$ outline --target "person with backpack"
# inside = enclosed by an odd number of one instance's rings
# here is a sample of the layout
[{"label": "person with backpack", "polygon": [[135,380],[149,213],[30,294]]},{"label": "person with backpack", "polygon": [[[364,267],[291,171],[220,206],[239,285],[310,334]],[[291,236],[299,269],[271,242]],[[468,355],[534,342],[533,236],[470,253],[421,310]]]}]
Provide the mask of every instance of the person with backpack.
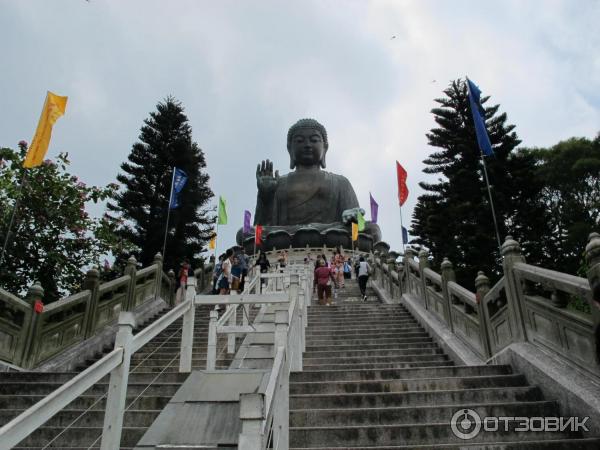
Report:
[{"label": "person with backpack", "polygon": [[351,272],[352,270],[351,261],[350,257],[348,257],[343,266],[343,273],[344,279],[351,279]]},{"label": "person with backpack", "polygon": [[361,294],[363,298],[363,301],[367,301],[366,289],[369,276],[370,267],[362,255],[359,260],[358,267],[358,282]]}]

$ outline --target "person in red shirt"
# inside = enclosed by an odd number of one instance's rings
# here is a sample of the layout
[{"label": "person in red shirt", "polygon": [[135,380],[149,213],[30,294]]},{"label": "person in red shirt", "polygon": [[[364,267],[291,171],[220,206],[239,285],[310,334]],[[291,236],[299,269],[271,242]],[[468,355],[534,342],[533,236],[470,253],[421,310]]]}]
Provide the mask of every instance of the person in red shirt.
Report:
[{"label": "person in red shirt", "polygon": [[332,304],[331,299],[331,282],[334,281],[334,276],[331,268],[330,268],[325,265],[325,261],[319,259],[319,267],[315,269],[314,278],[314,285],[317,289],[319,304],[328,306]]}]

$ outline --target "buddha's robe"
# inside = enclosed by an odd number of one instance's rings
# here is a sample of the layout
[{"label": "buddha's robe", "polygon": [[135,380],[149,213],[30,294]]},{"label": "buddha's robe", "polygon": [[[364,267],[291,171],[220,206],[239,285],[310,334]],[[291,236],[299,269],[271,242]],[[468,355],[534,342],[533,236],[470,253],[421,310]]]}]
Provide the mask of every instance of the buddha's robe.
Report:
[{"label": "buddha's robe", "polygon": [[343,210],[359,207],[358,200],[350,182],[343,176],[324,171],[319,171],[292,172],[279,178],[279,182],[271,206],[262,201],[257,203],[256,218],[255,223],[263,225],[280,226],[288,226],[308,224],[324,224],[341,223]]}]

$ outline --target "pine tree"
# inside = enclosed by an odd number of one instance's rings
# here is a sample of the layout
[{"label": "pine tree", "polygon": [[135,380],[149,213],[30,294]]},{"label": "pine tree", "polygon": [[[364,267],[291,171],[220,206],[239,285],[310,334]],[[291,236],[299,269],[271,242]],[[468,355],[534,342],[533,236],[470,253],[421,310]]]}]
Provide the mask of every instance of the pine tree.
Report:
[{"label": "pine tree", "polygon": [[192,131],[182,105],[172,97],[168,97],[157,104],[156,111],[150,113],[150,117],[144,121],[138,141],[133,145],[128,160],[121,165],[122,172],[116,178],[124,187],[116,196],[116,204],[108,204],[109,209],[124,219],[120,234],[137,247],[137,259],[144,266],[152,263],[155,254],[162,251],[173,171],[173,166],[184,170],[188,176],[187,182],[179,196],[179,208],[171,210],[164,267],[175,269],[184,258],[188,258],[194,267],[203,261],[200,255],[211,236],[214,219],[207,205],[213,194],[208,185],[209,175],[203,170],[206,166],[203,152],[192,139]]},{"label": "pine tree", "polygon": [[[431,111],[439,127],[431,129],[427,136],[430,145],[439,149],[424,160],[424,173],[442,175],[435,183],[421,182],[419,186],[427,192],[420,196],[414,212],[411,234],[419,236],[416,242],[430,248],[434,266],[438,269],[443,257],[447,257],[453,262],[459,283],[472,288],[478,270],[483,270],[491,276],[498,273],[499,252],[480,155],[471,113],[465,81],[460,79],[452,82],[444,92],[446,97],[434,100],[441,106]],[[498,114],[499,105],[485,107],[486,125],[495,156],[485,157],[500,229],[500,235],[504,237],[507,231],[506,226],[513,214],[510,208],[512,194],[509,187],[513,184],[507,164],[508,157],[520,142],[514,130],[514,125],[508,125],[506,113]],[[482,97],[482,104],[486,103],[489,97]]]}]

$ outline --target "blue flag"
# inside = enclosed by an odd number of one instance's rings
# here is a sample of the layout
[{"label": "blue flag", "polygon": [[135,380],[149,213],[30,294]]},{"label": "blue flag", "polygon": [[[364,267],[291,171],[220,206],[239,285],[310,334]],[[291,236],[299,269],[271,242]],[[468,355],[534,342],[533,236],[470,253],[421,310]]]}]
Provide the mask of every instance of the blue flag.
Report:
[{"label": "blue flag", "polygon": [[170,201],[170,209],[174,209],[180,206],[178,199],[178,195],[182,190],[186,183],[188,178],[187,174],[182,170],[178,168],[174,168],[174,172],[172,189],[172,193]]},{"label": "blue flag", "polygon": [[402,234],[403,244],[407,244],[408,242],[408,232],[406,228],[402,226]]},{"label": "blue flag", "polygon": [[467,85],[470,105],[474,123],[478,143],[479,147],[483,154],[488,156],[493,155],[493,152],[490,140],[485,127],[485,112],[481,104],[480,98],[481,92],[479,88],[470,80],[467,77]]}]

